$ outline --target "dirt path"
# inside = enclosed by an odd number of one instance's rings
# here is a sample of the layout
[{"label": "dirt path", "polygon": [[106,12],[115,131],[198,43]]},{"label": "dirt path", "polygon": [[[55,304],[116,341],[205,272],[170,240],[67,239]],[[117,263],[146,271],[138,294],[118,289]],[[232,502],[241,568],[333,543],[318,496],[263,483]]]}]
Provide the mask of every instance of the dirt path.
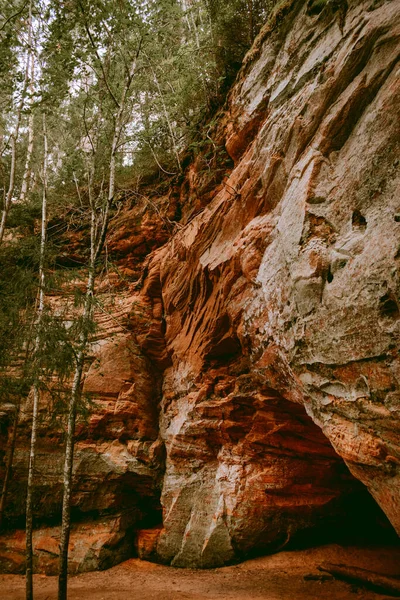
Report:
[{"label": "dirt path", "polygon": [[[69,600],[348,600],[379,600],[389,597],[371,592],[323,576],[319,581],[311,578],[321,576],[316,567],[322,562],[327,561],[361,567],[385,574],[400,576],[400,548],[360,548],[354,547],[342,548],[336,544],[317,548],[281,553],[248,561],[238,565],[205,571],[177,569],[132,559],[105,572],[86,573],[70,578]],[[0,600],[21,600],[25,599],[24,576],[0,575]],[[57,596],[57,578],[37,575],[35,579],[35,600],[55,600]]]}]

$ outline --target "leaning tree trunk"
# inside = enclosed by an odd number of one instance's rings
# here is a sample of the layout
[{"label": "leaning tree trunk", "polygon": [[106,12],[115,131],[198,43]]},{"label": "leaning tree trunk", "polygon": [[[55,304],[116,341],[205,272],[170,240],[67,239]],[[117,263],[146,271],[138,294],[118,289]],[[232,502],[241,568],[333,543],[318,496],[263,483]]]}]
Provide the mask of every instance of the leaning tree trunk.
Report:
[{"label": "leaning tree trunk", "polygon": [[[40,395],[40,373],[36,372],[33,387],[33,408],[31,438],[27,488],[26,511],[26,600],[33,600],[33,486],[36,450],[36,443],[38,423],[38,410]],[[44,310],[45,274],[44,266],[45,262],[47,227],[47,178],[48,150],[46,124],[46,119],[44,114],[43,116],[44,155],[43,168],[43,186],[42,209],[41,238],[39,268],[39,299],[37,311],[36,324],[37,331],[35,341],[34,356],[39,353],[41,342],[41,330]]]},{"label": "leaning tree trunk", "polygon": [[360,585],[378,592],[397,597],[400,597],[400,579],[393,577],[372,572],[362,568],[338,564],[328,563],[324,563],[318,567],[319,570],[330,573],[332,575],[336,578]]}]

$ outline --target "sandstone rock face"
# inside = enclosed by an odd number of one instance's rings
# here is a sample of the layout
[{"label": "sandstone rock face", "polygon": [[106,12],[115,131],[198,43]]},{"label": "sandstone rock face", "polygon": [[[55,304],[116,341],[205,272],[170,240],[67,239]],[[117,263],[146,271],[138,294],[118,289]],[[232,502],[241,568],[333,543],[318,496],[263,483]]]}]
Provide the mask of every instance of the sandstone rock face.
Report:
[{"label": "sandstone rock face", "polygon": [[[158,432],[157,402],[160,388],[159,378],[132,338],[126,326],[132,306],[131,299],[121,294],[109,313],[107,303],[98,317],[100,327],[86,375],[83,393],[91,401],[85,418],[79,418],[77,425],[73,475],[72,520],[77,523],[71,533],[70,572],[107,568],[134,554],[134,530],[138,527],[160,521],[160,484],[164,461],[164,448]],[[59,528],[47,526],[59,524],[62,496],[63,432],[58,423],[51,420],[51,403],[44,397],[40,409],[40,433],[38,437],[34,495],[34,508],[37,526],[45,526],[35,534],[39,543],[36,569],[51,573],[57,571]],[[19,527],[24,525],[25,497],[30,434],[31,404],[31,398],[22,408],[13,467],[13,473],[5,517],[11,527]],[[18,572],[24,568],[23,531],[15,535],[7,534],[0,547],[0,570],[10,572]]]},{"label": "sandstone rock face", "polygon": [[233,89],[219,132],[236,164],[228,180],[210,204],[151,259],[148,277],[157,282],[164,312],[166,348],[173,364],[164,371],[160,426],[167,450],[162,497],[164,527],[157,542],[158,559],[180,566],[209,566],[224,563],[256,549],[278,549],[300,530],[312,528],[334,514],[352,485],[339,457],[343,458],[352,474],[364,484],[400,534],[399,305],[398,105],[399,5],[395,2],[351,1],[335,8],[328,2],[319,11],[308,2],[290,2],[282,8],[273,27],[264,28]]},{"label": "sandstone rock face", "polygon": [[[146,253],[163,244],[146,258],[139,285],[122,288],[102,321],[83,389],[94,403],[87,420],[79,425],[76,452],[73,511],[75,520],[121,519],[107,531],[123,555],[135,546],[140,556],[178,566],[211,567],[237,560],[254,552],[275,551],[292,542],[331,528],[346,529],[357,516],[364,529],[385,516],[400,535],[400,308],[399,297],[400,223],[398,151],[400,8],[397,1],[350,0],[346,2],[286,0],[265,27],[246,59],[215,133],[216,142],[224,144],[234,164],[229,176],[199,197],[196,163],[190,165],[180,196],[184,224],[164,243],[169,229],[146,217],[136,233],[130,233],[136,217],[132,211],[115,226],[111,246],[127,276],[134,278]],[[61,431],[43,428],[39,443],[37,513],[45,524],[56,522],[60,504]],[[19,525],[23,516],[29,425],[29,405],[24,410],[8,510],[9,523]],[[101,568],[100,542],[85,535],[86,544],[71,569],[84,570],[82,556],[91,556],[90,568]],[[176,198],[169,208],[168,227],[177,211]],[[384,512],[377,516],[370,494]],[[190,198],[191,209],[184,210],[185,198]]]},{"label": "sandstone rock face", "polygon": [[[133,552],[132,541],[126,534],[126,525],[121,517],[78,525],[74,525],[71,532],[71,540],[69,546],[69,573],[74,574],[96,570],[105,570],[131,557]],[[34,532],[33,538],[34,556],[34,570],[49,575],[58,575],[60,532],[59,527],[40,529]],[[25,573],[25,558],[26,548],[24,532],[19,531],[6,534],[0,539],[0,560],[2,573]]]}]

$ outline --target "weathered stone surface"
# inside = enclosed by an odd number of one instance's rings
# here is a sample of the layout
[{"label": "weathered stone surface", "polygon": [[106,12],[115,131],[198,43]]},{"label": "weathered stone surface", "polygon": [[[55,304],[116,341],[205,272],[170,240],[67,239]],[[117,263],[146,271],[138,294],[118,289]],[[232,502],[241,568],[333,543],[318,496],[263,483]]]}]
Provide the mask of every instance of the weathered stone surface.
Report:
[{"label": "weathered stone surface", "polygon": [[[203,182],[199,158],[188,167],[182,188],[161,199],[164,211],[139,220],[136,208],[120,215],[113,227],[110,245],[126,278],[113,284],[117,300],[103,320],[85,380],[85,391],[95,403],[87,422],[79,425],[75,470],[74,516],[87,520],[110,514],[126,514],[125,531],[139,530],[136,545],[138,555],[178,566],[209,567],[233,561],[255,552],[274,551],[305,536],[351,528],[355,520],[363,529],[389,525],[369,498],[366,488],[400,534],[400,431],[399,172],[398,145],[400,21],[399,2],[364,0],[320,3],[286,0],[260,35],[246,59],[213,137],[225,145],[234,165],[226,160],[218,178]],[[45,521],[58,519],[60,499],[61,431],[44,429],[39,441],[37,511]],[[30,411],[25,407],[7,516],[11,523],[22,521]],[[173,229],[179,203],[182,209],[182,226]],[[126,283],[141,271],[136,287]],[[9,421],[4,411],[2,436]],[[159,492],[161,482],[162,528]]]},{"label": "weathered stone surface", "polygon": [[399,5],[395,2],[349,1],[346,12],[328,2],[323,10],[315,11],[300,1],[285,3],[282,23],[262,32],[231,93],[229,107],[219,128],[235,164],[232,174],[208,206],[149,261],[149,279],[160,282],[159,297],[164,308],[166,345],[172,364],[164,373],[161,430],[167,453],[162,499],[165,526],[157,542],[159,559],[180,566],[209,566],[230,561],[253,549],[277,549],[300,530],[316,526],[333,515],[353,486],[338,457],[342,457],[354,475],[364,483],[400,534],[400,425],[398,409],[400,328],[398,260],[398,108]]},{"label": "weathered stone surface", "polygon": [[[136,527],[160,521],[160,479],[163,471],[164,451],[158,432],[157,404],[160,391],[159,378],[125,326],[132,305],[122,296],[113,307],[113,313],[99,314],[100,329],[86,375],[83,393],[91,402],[87,417],[77,421],[73,477],[72,520],[80,523],[76,532],[78,542],[73,544],[70,562],[71,571],[105,568],[126,558],[134,553],[133,532]],[[63,432],[60,422],[53,422],[49,414],[50,400],[44,396],[40,409],[40,432],[38,437],[35,473],[34,506],[37,526],[45,528],[35,532],[39,540],[50,540],[57,534],[57,528],[48,533],[46,525],[59,523],[62,498]],[[30,398],[22,409],[13,467],[13,474],[5,513],[6,523],[12,527],[20,527],[24,525],[25,496],[30,435],[31,403]],[[19,550],[13,547],[13,534],[3,539],[4,554],[18,555]],[[47,565],[41,557],[35,567],[40,570],[56,569],[54,556]],[[22,568],[22,558],[14,561],[5,569]],[[116,523],[118,523],[118,539],[114,540]],[[21,540],[22,531],[14,535]]]},{"label": "weathered stone surface", "polygon": [[[69,573],[74,574],[89,571],[107,569],[132,556],[133,546],[132,534],[127,536],[126,525],[120,517],[81,525],[76,525],[72,528],[69,546]],[[59,527],[41,529],[33,533],[34,560],[34,570],[49,575],[54,575],[58,573],[60,529]],[[25,534],[21,530],[3,535],[0,539],[0,569],[2,573],[25,573]]]},{"label": "weathered stone surface", "polygon": [[138,531],[135,544],[136,549],[136,553],[139,558],[143,560],[149,561],[153,561],[158,558],[157,551],[157,546],[160,534],[162,530],[161,526],[157,526],[150,529],[143,529]]}]

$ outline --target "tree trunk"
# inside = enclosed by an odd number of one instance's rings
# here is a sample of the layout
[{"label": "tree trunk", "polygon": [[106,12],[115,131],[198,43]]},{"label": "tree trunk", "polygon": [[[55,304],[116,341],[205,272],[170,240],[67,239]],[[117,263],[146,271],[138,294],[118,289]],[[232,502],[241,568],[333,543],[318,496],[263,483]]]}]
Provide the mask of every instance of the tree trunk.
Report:
[{"label": "tree trunk", "polygon": [[255,30],[254,13],[254,9],[253,0],[248,0],[248,4],[249,22],[249,41],[250,45],[252,45],[254,41],[255,37]]},{"label": "tree trunk", "polygon": [[28,473],[26,509],[26,600],[33,600],[33,507],[32,503],[33,499],[33,485],[35,457],[37,430],[37,422],[39,398],[39,390],[36,382],[33,387],[33,406],[32,425],[30,449],[30,455]]},{"label": "tree trunk", "polygon": [[[140,45],[137,54],[132,63],[122,94],[115,119],[114,131],[111,149],[109,168],[109,184],[107,200],[102,215],[102,221],[99,233],[97,224],[95,204],[89,192],[89,199],[91,210],[91,234],[90,263],[83,317],[82,322],[83,328],[80,340],[70,398],[63,477],[63,493],[62,516],[60,546],[59,573],[58,600],[67,600],[68,566],[68,547],[70,535],[70,522],[74,444],[74,440],[77,406],[81,391],[81,383],[88,342],[88,327],[92,314],[95,283],[95,273],[96,263],[102,251],[105,241],[109,217],[109,211],[114,198],[115,190],[115,178],[116,156],[123,127],[125,106],[128,92],[135,72],[138,55],[140,50]],[[92,177],[92,172],[89,177],[90,182]]]},{"label": "tree trunk", "polygon": [[158,79],[155,70],[151,64],[151,69],[153,74],[153,78],[157,88],[161,101],[165,118],[167,123],[173,150],[179,170],[182,171],[181,162],[180,162],[178,150],[174,133],[172,125],[167,109],[164,99],[164,96]]},{"label": "tree trunk", "polygon": [[[66,600],[67,596],[68,560],[68,549],[70,534],[70,517],[72,486],[72,478],[74,447],[74,440],[77,404],[80,396],[82,375],[85,357],[85,349],[88,339],[87,330],[85,330],[81,341],[82,347],[77,356],[76,367],[71,392],[68,420],[66,446],[63,476],[63,497],[60,548],[58,600]],[[92,271],[89,276],[85,305],[84,324],[90,317],[92,306],[94,283],[94,275]]]},{"label": "tree trunk", "polygon": [[15,181],[16,159],[16,137],[15,133],[12,135],[10,140],[11,144],[11,161],[9,181],[9,185],[7,193],[4,200],[4,205],[3,207],[0,225],[0,246],[3,240],[8,213],[11,205],[11,201],[13,194]]},{"label": "tree trunk", "polygon": [[340,565],[329,563],[323,563],[318,569],[329,573],[337,578],[360,584],[368,588],[393,596],[400,597],[400,579],[379,574],[357,567],[349,567],[345,565]]},{"label": "tree trunk", "polygon": [[[29,191],[29,186],[31,178],[31,160],[33,151],[34,137],[34,115],[32,109],[29,116],[28,129],[28,142],[26,158],[24,171],[21,188],[20,194],[19,198],[20,202],[24,202]],[[34,58],[32,53],[31,55],[31,66],[30,89],[31,96],[30,99],[30,103],[32,106],[34,87]],[[29,43],[31,44],[31,40]]]},{"label": "tree trunk", "polygon": [[0,245],[2,244],[4,236],[7,217],[9,212],[13,196],[15,184],[16,162],[16,147],[18,139],[26,93],[28,89],[30,61],[32,59],[32,49],[31,45],[32,37],[32,2],[30,2],[29,9],[28,32],[28,47],[26,57],[24,81],[21,95],[21,99],[17,111],[15,127],[10,139],[11,145],[11,161],[8,190],[4,200],[4,202],[0,224]]},{"label": "tree trunk", "polygon": [[[33,406],[32,425],[28,474],[26,508],[26,600],[33,600],[33,545],[32,541],[33,537],[33,486],[36,451],[36,442],[38,422],[38,409],[40,397],[40,373],[37,371],[33,387]],[[41,328],[44,309],[44,294],[45,274],[44,267],[46,247],[47,227],[47,174],[48,152],[47,136],[45,115],[43,115],[44,154],[43,169],[43,186],[42,209],[41,238],[39,268],[39,299],[36,322],[37,331],[35,340],[34,357],[39,352],[41,341]]]}]

